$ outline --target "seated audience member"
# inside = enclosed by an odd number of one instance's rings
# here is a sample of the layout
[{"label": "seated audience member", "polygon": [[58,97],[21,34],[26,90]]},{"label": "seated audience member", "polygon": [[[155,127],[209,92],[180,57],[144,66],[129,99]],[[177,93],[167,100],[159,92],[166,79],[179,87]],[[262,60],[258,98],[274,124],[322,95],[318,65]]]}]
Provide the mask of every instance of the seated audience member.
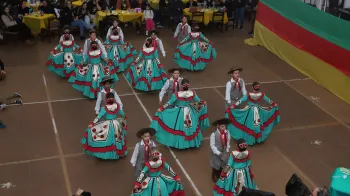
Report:
[{"label": "seated audience member", "polygon": [[89,13],[90,21],[94,21],[94,19],[95,15],[98,10],[97,4],[97,0],[90,0],[87,4],[87,8]]},{"label": "seated audience member", "polygon": [[5,7],[4,10],[3,15],[2,13],[1,18],[7,29],[12,32],[18,32],[19,36],[20,39],[27,42],[28,43],[32,43],[30,40],[32,37],[31,31],[25,24],[21,23],[17,23],[15,19],[9,14],[10,12],[10,11],[9,7]]},{"label": "seated audience member", "polygon": [[46,14],[54,14],[56,17],[57,19],[57,15],[55,11],[53,6],[46,1],[48,0],[41,0],[40,6],[39,6],[38,10],[39,10]]},{"label": "seated audience member", "polygon": [[79,18],[77,19],[82,20],[86,22],[87,24],[91,24],[89,14],[89,12],[87,8],[87,2],[83,2],[83,4],[79,7],[77,9],[75,15]]},{"label": "seated audience member", "polygon": [[186,8],[195,7],[199,6],[198,5],[196,1],[191,0],[186,4]]},{"label": "seated audience member", "polygon": [[325,187],[317,187],[319,188],[315,188],[312,192],[312,196],[330,196],[330,194],[327,188]]},{"label": "seated audience member", "polygon": [[4,64],[0,58],[0,79],[1,81],[4,77],[5,79],[6,74],[7,74],[4,67]]},{"label": "seated audience member", "polygon": [[92,25],[87,23],[83,20],[78,18],[78,16],[74,14],[71,1],[68,0],[65,6],[61,12],[61,18],[60,16],[61,25],[66,25],[74,27],[79,27],[80,29],[80,38],[81,40],[85,40],[86,39],[84,36],[84,28],[88,29],[86,30],[91,30],[93,29]]},{"label": "seated audience member", "polygon": [[21,4],[18,11],[19,17],[21,20],[22,18],[22,17],[30,14],[31,10],[31,8],[27,6],[27,2],[24,0],[21,2]]}]

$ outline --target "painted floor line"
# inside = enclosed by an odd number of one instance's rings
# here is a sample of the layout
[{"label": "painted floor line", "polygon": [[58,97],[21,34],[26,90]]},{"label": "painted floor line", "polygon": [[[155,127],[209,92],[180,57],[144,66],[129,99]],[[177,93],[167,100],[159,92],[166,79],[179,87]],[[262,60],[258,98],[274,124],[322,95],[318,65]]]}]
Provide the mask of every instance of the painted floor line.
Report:
[{"label": "painted floor line", "polygon": [[[274,130],[273,132],[284,132],[289,131],[306,129],[313,128],[317,128],[331,126],[341,125],[340,123],[336,122],[332,123],[320,124],[304,126],[296,127],[285,128],[279,129]],[[37,158],[26,160],[17,161],[4,163],[0,163],[0,167],[3,166],[19,164],[32,162],[49,160],[54,159],[60,158],[58,155],[57,156],[53,156],[47,157]],[[65,154],[64,157],[67,158],[77,157],[85,155],[84,153],[73,153],[71,154]],[[134,150],[134,147],[128,147],[129,152],[130,151]],[[209,137],[204,137],[204,140],[208,140],[211,138]],[[162,144],[158,144],[158,146],[162,146]]]},{"label": "painted floor line", "polygon": [[[28,102],[23,103],[23,105],[27,105],[40,104],[46,103],[51,102],[49,103],[63,102],[74,101],[85,100],[89,100],[88,98],[80,97],[81,98],[76,98],[62,99],[46,101]],[[259,83],[264,84],[270,84],[277,83],[288,82],[299,81],[310,80],[310,78],[301,78],[299,79],[280,80],[271,81],[261,82]],[[223,88],[226,86],[222,85],[224,86],[210,86],[206,87],[190,88],[194,90],[215,89],[214,90],[217,88]],[[133,94],[135,93],[125,93],[123,94],[119,94],[120,97],[131,96],[135,95]],[[136,95],[140,95],[153,94],[151,93],[139,93],[135,92]],[[246,85],[250,85],[253,83],[246,83]],[[11,105],[9,107],[13,106],[15,105]]]},{"label": "painted floor line", "polygon": [[[171,148],[167,147],[171,154],[182,171],[186,177],[187,179],[190,183],[197,196],[202,196],[202,195],[199,190],[196,186],[186,170],[185,169],[182,164],[177,158],[175,154]],[[152,120],[152,118],[147,109],[144,105],[139,97],[136,93],[132,86],[126,78],[124,74],[123,75],[123,76],[125,80],[133,92],[137,100],[142,108],[149,119],[151,122]]]},{"label": "painted floor line", "polygon": [[61,142],[59,137],[53,111],[52,104],[50,101],[51,100],[50,97],[49,89],[47,83],[45,75],[44,74],[42,75],[46,93],[47,98],[48,102],[49,113],[52,121],[52,125],[54,130],[56,142],[59,154],[59,158],[61,163],[63,174],[65,181],[68,196],[71,196],[72,194],[71,184],[70,181],[64,155],[62,148]]}]

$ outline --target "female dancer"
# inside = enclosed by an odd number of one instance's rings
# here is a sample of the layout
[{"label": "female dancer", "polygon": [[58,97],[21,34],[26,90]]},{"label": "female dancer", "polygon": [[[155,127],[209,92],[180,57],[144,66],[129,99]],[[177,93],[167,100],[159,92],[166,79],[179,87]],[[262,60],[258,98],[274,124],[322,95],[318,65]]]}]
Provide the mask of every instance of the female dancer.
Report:
[{"label": "female dancer", "polygon": [[[159,109],[153,118],[150,127],[157,130],[156,135],[157,141],[164,145],[172,147],[179,149],[184,149],[194,147],[198,148],[203,140],[202,131],[210,126],[207,112],[207,108],[206,103],[197,96],[195,92],[189,89],[190,83],[188,79],[183,79],[181,84],[183,90],[178,92],[174,93],[169,101],[163,106]],[[176,107],[169,109],[166,107],[174,105]],[[195,101],[197,105],[190,104]]]},{"label": "female dancer", "polygon": [[237,196],[242,191],[243,187],[251,189],[257,189],[256,185],[253,179],[254,176],[251,169],[251,163],[250,154],[247,148],[247,143],[242,139],[237,140],[237,150],[232,151],[227,164],[221,173],[220,177],[217,181],[214,187],[213,192],[213,196],[224,196],[228,195],[233,196]]},{"label": "female dancer", "polygon": [[55,73],[61,77],[69,78],[74,72],[76,66],[81,65],[83,60],[81,52],[79,46],[75,43],[74,38],[72,34],[70,34],[70,30],[68,26],[67,26],[65,27],[64,28],[64,33],[61,37],[59,43],[50,54],[50,55],[46,64],[48,68],[51,72]]},{"label": "female dancer", "polygon": [[178,44],[176,52],[174,55],[174,59],[175,63],[179,65],[182,68],[192,71],[196,71],[203,70],[208,63],[213,61],[216,57],[216,51],[212,44],[202,33],[198,32],[199,28],[198,24],[192,24],[192,32]]},{"label": "female dancer", "polygon": [[[108,93],[106,96],[106,104],[100,111],[98,115],[94,120],[88,127],[81,142],[84,146],[84,152],[89,155],[102,159],[118,159],[127,155],[126,136],[127,127],[126,122],[126,117],[121,107],[116,101],[113,93]],[[122,119],[118,119],[117,116],[123,117]],[[105,118],[106,120],[100,121],[101,118]]]},{"label": "female dancer", "polygon": [[[253,144],[264,142],[267,138],[271,132],[274,126],[280,122],[280,115],[279,110],[276,103],[269,99],[264,93],[260,92],[260,85],[258,82],[254,82],[252,85],[253,92],[249,93],[245,95],[236,103],[226,110],[225,117],[230,119],[232,123],[228,125],[228,129],[232,137],[237,140],[242,138],[250,145],[255,145]],[[242,110],[234,109],[238,106],[243,102],[248,100],[248,106]],[[267,109],[259,105],[259,102],[263,100],[271,105],[269,109]]]},{"label": "female dancer", "polygon": [[77,67],[74,74],[69,78],[69,82],[73,84],[73,88],[83,93],[83,95],[89,97],[90,99],[94,99],[97,97],[97,93],[102,90],[103,86],[101,86],[101,82],[104,77],[108,76],[115,81],[119,80],[116,73],[110,75],[110,67],[106,65],[106,56],[104,56],[96,41],[92,41],[90,49],[87,56],[83,59],[87,59],[83,66]]},{"label": "female dancer", "polygon": [[[145,162],[145,166],[142,171],[140,175],[136,181],[133,192],[132,192],[131,196],[151,196],[149,195],[156,196],[185,196],[183,185],[182,187],[181,181],[179,177],[164,159],[159,151],[154,147],[151,152],[151,159]],[[162,173],[162,169],[166,169],[172,176],[167,176]]]},{"label": "female dancer", "polygon": [[127,69],[128,65],[132,63],[133,61],[133,56],[137,54],[137,53],[133,46],[126,42],[125,44],[124,42],[119,34],[119,27],[114,27],[112,30],[112,34],[110,34],[107,38],[105,44],[108,46],[106,46],[109,63],[112,65],[111,70],[111,74],[122,72]]},{"label": "female dancer", "polygon": [[158,57],[158,49],[152,46],[152,38],[147,38],[147,39],[143,47],[138,56],[133,64],[128,70],[125,76],[129,83],[138,90],[147,92],[156,90],[160,90],[168,79],[168,77],[165,71],[162,66]]}]

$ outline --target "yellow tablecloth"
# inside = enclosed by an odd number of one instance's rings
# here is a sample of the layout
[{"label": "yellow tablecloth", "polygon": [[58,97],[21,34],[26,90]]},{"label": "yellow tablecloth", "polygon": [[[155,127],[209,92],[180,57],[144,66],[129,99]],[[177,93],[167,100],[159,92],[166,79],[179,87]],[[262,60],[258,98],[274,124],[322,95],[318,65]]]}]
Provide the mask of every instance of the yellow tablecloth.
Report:
[{"label": "yellow tablecloth", "polygon": [[36,13],[32,13],[34,14],[28,15],[23,17],[23,23],[25,24],[31,29],[32,33],[37,35],[38,34],[41,32],[41,29],[45,29],[48,24],[48,19],[51,18],[55,17],[55,15],[53,14],[45,14],[42,16]]},{"label": "yellow tablecloth", "polygon": [[83,3],[84,1],[79,0],[77,1],[72,2],[73,7],[80,7]]},{"label": "yellow tablecloth", "polygon": [[143,22],[144,18],[144,14],[142,13],[131,13],[126,11],[116,10],[115,12],[115,10],[108,13],[107,13],[104,11],[98,11],[95,16],[94,21],[94,22],[98,27],[99,21],[102,21],[106,16],[115,15],[117,16],[118,15],[120,21],[123,22],[130,22],[140,18],[141,18]]},{"label": "yellow tablecloth", "polygon": [[[204,22],[200,19],[195,17],[194,20],[198,22],[204,23],[204,25],[208,25],[211,20],[212,22],[213,15],[213,11],[208,9],[205,9],[204,12]],[[183,11],[184,15],[192,17],[192,13],[188,11],[190,10],[187,8],[186,7]],[[224,18],[224,23],[225,25],[228,21],[227,13],[225,11]],[[220,19],[218,16],[218,20]]]}]

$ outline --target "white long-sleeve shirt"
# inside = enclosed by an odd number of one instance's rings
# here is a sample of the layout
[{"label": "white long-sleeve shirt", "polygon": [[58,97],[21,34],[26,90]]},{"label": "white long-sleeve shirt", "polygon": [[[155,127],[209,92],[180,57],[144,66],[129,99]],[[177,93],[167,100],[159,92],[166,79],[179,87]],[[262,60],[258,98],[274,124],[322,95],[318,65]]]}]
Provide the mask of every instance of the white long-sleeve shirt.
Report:
[{"label": "white long-sleeve shirt", "polygon": [[144,10],[143,12],[145,21],[147,19],[153,19],[154,15],[153,11],[151,10]]},{"label": "white long-sleeve shirt", "polygon": [[[220,155],[221,153],[217,148],[215,145],[215,132],[213,132],[210,137],[210,145],[212,152],[216,155]],[[226,152],[230,152],[230,134],[226,129],[225,131],[227,135],[227,143]],[[216,130],[216,131],[220,133],[219,130]]]},{"label": "white long-sleeve shirt", "polygon": [[[123,42],[124,40],[124,35],[122,30],[119,26],[118,28],[118,34],[120,37]],[[114,27],[113,25],[108,29],[107,36],[108,38],[112,33],[112,31]]]},{"label": "white long-sleeve shirt", "polygon": [[166,93],[168,89],[170,84],[169,79],[165,82],[165,83],[161,90],[159,94],[159,101],[162,101],[164,96]]},{"label": "white long-sleeve shirt", "polygon": [[166,55],[166,53],[163,46],[162,40],[157,37],[156,40],[158,47],[158,48],[162,54],[164,58]]},{"label": "white long-sleeve shirt", "polygon": [[[137,160],[137,159],[139,152],[139,145],[142,145],[143,147],[144,143],[142,139],[141,142],[137,143],[135,146],[133,154],[131,158],[130,163],[131,163],[133,167],[135,167]],[[153,145],[149,147],[151,148],[150,149],[157,146],[156,145],[153,141],[150,140],[149,142]]]},{"label": "white long-sleeve shirt", "polygon": [[[226,83],[226,88],[225,99],[229,105],[231,102],[231,94],[232,84],[230,84],[236,82],[232,79]],[[246,95],[247,93],[244,81],[242,78],[239,78],[238,82],[242,81],[241,91],[243,95]]]},{"label": "white long-sleeve shirt", "polygon": [[[105,89],[104,89],[100,92],[98,94],[97,99],[95,107],[96,114],[98,115],[101,107],[102,98],[102,94],[101,92],[106,93]],[[110,93],[111,91],[114,95],[116,102],[121,106],[119,107],[123,108],[123,105],[120,98],[115,90],[111,89],[110,88]]]},{"label": "white long-sleeve shirt", "polygon": [[[97,43],[104,56],[107,57],[107,53],[105,48],[101,41],[100,40],[96,38],[95,40]],[[85,57],[88,53],[90,46],[88,46],[88,39],[87,39],[84,44],[83,55],[84,59]],[[85,58],[84,61],[86,60]]]}]

